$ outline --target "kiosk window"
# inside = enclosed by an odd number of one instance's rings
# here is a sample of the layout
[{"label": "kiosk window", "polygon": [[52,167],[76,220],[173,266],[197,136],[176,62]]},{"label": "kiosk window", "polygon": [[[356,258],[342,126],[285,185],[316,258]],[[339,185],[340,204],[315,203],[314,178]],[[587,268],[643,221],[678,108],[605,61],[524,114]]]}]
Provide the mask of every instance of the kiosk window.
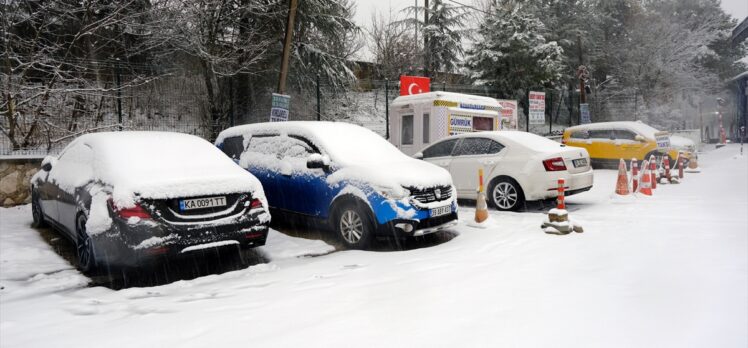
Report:
[{"label": "kiosk window", "polygon": [[413,119],[413,115],[402,115],[401,134],[401,145],[413,145],[413,133],[414,128]]},{"label": "kiosk window", "polygon": [[493,130],[494,120],[493,118],[489,117],[473,117],[473,130],[476,131],[489,131]]},{"label": "kiosk window", "polygon": [[423,143],[427,145],[430,141],[430,115],[427,113],[423,115],[423,125],[422,129],[423,133]]}]

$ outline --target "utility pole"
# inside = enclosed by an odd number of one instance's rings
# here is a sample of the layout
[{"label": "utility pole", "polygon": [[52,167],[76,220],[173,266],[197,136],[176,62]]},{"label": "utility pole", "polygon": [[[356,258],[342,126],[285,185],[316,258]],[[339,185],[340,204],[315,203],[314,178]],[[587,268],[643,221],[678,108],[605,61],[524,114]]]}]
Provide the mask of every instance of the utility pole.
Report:
[{"label": "utility pole", "polygon": [[[582,117],[583,109],[582,105],[587,103],[585,87],[585,82],[589,76],[588,70],[584,65],[583,58],[581,38],[579,34],[577,34],[578,53],[579,59],[579,67],[577,72],[579,81],[580,96],[579,103],[579,124],[582,124]],[[589,114],[589,107],[590,106],[586,105],[586,109]]]},{"label": "utility pole", "polygon": [[414,16],[416,21],[415,22],[415,38],[414,42],[416,43],[416,50],[417,52],[418,34],[418,24],[417,20],[418,12],[417,8],[418,4],[418,0],[415,0],[414,5]]},{"label": "utility pole", "polygon": [[423,26],[424,34],[424,66],[425,64],[424,71],[424,77],[430,77],[430,61],[431,63],[430,54],[431,54],[430,49],[429,41],[427,33],[428,32],[427,28],[429,24],[429,17],[428,13],[429,9],[429,0],[425,0],[424,11],[424,28]]},{"label": "utility pole", "polygon": [[289,0],[289,11],[287,19],[287,23],[283,49],[278,89],[278,94],[284,94],[286,89],[286,81],[288,73],[290,50],[293,37],[294,23],[298,0]]},{"label": "utility pole", "polygon": [[121,89],[120,63],[119,58],[116,58],[116,73],[117,95],[117,108],[119,128],[120,131],[123,130],[123,125],[122,127],[123,119],[122,112]]}]

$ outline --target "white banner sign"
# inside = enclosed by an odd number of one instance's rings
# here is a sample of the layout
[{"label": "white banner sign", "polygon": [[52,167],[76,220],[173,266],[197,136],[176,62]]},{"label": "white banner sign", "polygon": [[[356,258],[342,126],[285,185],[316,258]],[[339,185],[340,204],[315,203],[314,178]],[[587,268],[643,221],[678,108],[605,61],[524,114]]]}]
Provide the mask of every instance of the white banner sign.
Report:
[{"label": "white banner sign", "polygon": [[545,124],[545,92],[538,92],[530,91],[529,94],[529,124]]},{"label": "white banner sign", "polygon": [[273,93],[272,96],[272,100],[270,118],[270,122],[279,122],[288,121],[289,116],[290,102],[290,96]]}]

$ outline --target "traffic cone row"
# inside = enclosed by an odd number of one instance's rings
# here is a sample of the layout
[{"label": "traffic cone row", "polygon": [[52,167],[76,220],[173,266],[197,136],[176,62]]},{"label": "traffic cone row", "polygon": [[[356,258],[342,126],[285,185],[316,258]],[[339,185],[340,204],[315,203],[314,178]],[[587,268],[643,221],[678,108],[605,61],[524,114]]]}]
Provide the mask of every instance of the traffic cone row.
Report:
[{"label": "traffic cone row", "polygon": [[[631,179],[632,187],[629,189],[626,167],[624,159],[620,159],[615,192],[618,195],[626,195],[639,193],[650,196],[657,187],[658,179],[658,172],[657,163],[654,155],[643,161],[641,167],[642,169],[640,173],[637,159],[631,158]],[[662,170],[660,178],[662,183],[678,184],[684,176],[685,162],[683,155],[679,152],[674,164],[677,165],[678,172],[675,176],[671,171],[670,161],[668,156],[663,156],[660,169]]]}]

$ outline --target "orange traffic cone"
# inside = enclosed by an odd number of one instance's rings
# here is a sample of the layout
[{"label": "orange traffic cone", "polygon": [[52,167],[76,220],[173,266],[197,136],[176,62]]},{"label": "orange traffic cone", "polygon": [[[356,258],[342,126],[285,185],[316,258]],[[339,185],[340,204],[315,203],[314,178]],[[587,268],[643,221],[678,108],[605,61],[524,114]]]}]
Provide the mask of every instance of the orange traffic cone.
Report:
[{"label": "orange traffic cone", "polygon": [[654,155],[651,155],[649,161],[649,172],[651,181],[651,189],[656,189],[657,187],[657,167],[656,160]]},{"label": "orange traffic cone", "polygon": [[565,210],[566,206],[565,205],[565,179],[561,178],[559,180],[558,178],[557,199],[557,209],[561,210]]},{"label": "orange traffic cone", "polygon": [[684,159],[681,152],[679,152],[678,155],[677,166],[678,164],[678,178],[681,179],[684,177]]},{"label": "orange traffic cone", "polygon": [[479,170],[479,182],[478,195],[476,203],[475,217],[474,218],[476,223],[481,223],[488,219],[488,212],[487,208],[485,192],[483,182],[483,170],[481,167]]},{"label": "orange traffic cone", "polygon": [[669,156],[665,155],[664,157],[663,155],[663,165],[665,169],[665,177],[668,182],[672,181],[672,179],[670,169],[670,165]]},{"label": "orange traffic cone", "polygon": [[626,165],[623,159],[619,159],[619,168],[616,188],[615,193],[619,195],[629,195],[630,193],[628,183],[628,179],[627,174]]},{"label": "orange traffic cone", "polygon": [[638,164],[636,158],[632,158],[631,162],[632,180],[632,192],[637,192],[639,184],[639,178]]},{"label": "orange traffic cone", "polygon": [[652,195],[652,176],[650,172],[651,165],[648,169],[648,162],[645,161],[643,165],[644,170],[642,177],[641,185],[639,189],[639,192],[645,195],[650,196]]}]

